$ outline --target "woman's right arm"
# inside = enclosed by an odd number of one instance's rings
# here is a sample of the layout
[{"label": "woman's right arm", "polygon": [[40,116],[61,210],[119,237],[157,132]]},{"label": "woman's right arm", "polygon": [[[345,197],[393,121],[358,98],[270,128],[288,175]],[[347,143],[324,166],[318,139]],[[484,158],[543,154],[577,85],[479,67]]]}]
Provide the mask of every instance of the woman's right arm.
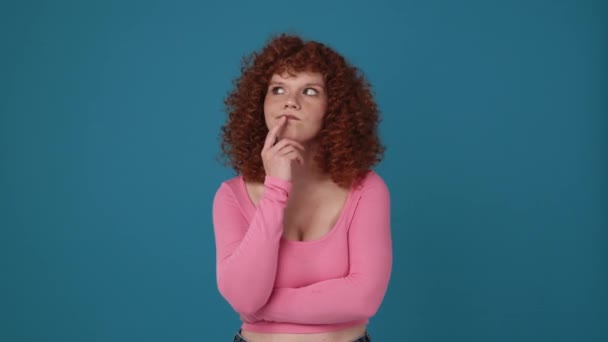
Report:
[{"label": "woman's right arm", "polygon": [[216,248],[216,267],[218,288],[221,294],[237,312],[250,316],[266,304],[271,294],[275,280],[280,240],[283,232],[283,214],[289,192],[291,188],[291,182],[266,175],[263,193],[250,223],[246,220],[233,191],[226,183],[222,184],[216,193],[213,204],[213,220]]},{"label": "woman's right arm", "polygon": [[263,193],[251,222],[247,222],[239,206],[238,201],[228,185],[223,184],[217,192],[213,204],[213,220],[216,244],[217,270],[217,279],[219,291],[237,312],[246,315],[251,315],[265,305],[271,294],[275,281],[280,240],[283,233],[283,213],[287,203],[287,198],[292,185],[291,180],[293,164],[304,162],[301,153],[304,148],[301,144],[286,138],[277,143],[277,135],[288,121],[284,115],[268,132],[261,153],[265,174]]}]

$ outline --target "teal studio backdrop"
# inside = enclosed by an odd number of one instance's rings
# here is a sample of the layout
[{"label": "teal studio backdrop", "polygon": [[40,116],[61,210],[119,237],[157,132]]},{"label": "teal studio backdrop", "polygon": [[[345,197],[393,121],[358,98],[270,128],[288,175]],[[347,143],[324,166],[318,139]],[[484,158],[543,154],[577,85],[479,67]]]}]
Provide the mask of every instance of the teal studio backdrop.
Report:
[{"label": "teal studio backdrop", "polygon": [[242,55],[261,47],[271,34],[287,30],[334,47],[361,68],[372,84],[383,116],[380,131],[388,152],[377,170],[391,189],[394,260],[392,279],[384,303],[369,327],[375,341],[519,341],[608,341],[608,71],[608,2],[598,0],[456,1],[120,1],[4,1],[0,6],[0,228],[0,341],[149,341],[230,341],[240,320],[216,290],[211,201],[220,183],[234,174],[217,161],[219,128],[224,121],[223,100],[239,72]]}]

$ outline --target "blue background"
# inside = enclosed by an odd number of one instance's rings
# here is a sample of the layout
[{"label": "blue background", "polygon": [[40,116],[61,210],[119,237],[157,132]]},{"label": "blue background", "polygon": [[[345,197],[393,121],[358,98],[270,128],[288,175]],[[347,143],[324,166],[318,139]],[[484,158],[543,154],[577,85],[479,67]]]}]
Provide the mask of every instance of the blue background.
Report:
[{"label": "blue background", "polygon": [[210,215],[213,196],[220,182],[234,174],[217,162],[219,128],[224,121],[223,100],[239,73],[240,57],[263,45],[270,34],[287,30],[332,46],[363,70],[373,85],[382,114],[381,135],[388,148],[385,160],[377,169],[391,189],[393,204],[394,270],[385,302],[369,326],[375,341],[608,341],[608,71],[608,7],[605,1],[546,0],[490,1],[309,1],[297,2],[273,1],[11,1],[0,4],[0,148],[0,341],[229,341],[240,321],[216,290],[213,234]]}]

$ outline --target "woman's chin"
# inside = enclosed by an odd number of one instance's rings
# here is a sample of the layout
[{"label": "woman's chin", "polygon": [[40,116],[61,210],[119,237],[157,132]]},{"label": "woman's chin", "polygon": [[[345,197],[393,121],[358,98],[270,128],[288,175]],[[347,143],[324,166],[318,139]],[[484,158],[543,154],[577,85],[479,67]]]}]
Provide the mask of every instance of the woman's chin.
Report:
[{"label": "woman's chin", "polygon": [[287,139],[302,143],[303,141],[303,140],[299,134],[295,134],[291,132],[285,132],[279,136],[279,139]]},{"label": "woman's chin", "polygon": [[283,132],[279,135],[279,139],[287,139],[292,140],[304,145],[309,143],[310,142],[314,139],[314,136],[311,136],[307,134],[301,134],[304,132],[298,132],[294,130],[290,130],[289,128]]}]

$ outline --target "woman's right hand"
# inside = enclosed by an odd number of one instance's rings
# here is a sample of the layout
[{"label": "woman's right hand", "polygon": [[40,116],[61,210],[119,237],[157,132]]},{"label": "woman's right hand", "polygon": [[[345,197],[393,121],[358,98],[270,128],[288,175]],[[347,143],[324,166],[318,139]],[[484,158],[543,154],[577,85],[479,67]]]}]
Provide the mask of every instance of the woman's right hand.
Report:
[{"label": "woman's right hand", "polygon": [[286,181],[291,181],[293,168],[295,163],[302,165],[304,161],[302,154],[304,147],[299,143],[290,139],[281,139],[275,144],[278,132],[284,127],[287,121],[287,117],[283,116],[279,120],[276,126],[269,130],[261,154],[266,175],[282,179]]}]

